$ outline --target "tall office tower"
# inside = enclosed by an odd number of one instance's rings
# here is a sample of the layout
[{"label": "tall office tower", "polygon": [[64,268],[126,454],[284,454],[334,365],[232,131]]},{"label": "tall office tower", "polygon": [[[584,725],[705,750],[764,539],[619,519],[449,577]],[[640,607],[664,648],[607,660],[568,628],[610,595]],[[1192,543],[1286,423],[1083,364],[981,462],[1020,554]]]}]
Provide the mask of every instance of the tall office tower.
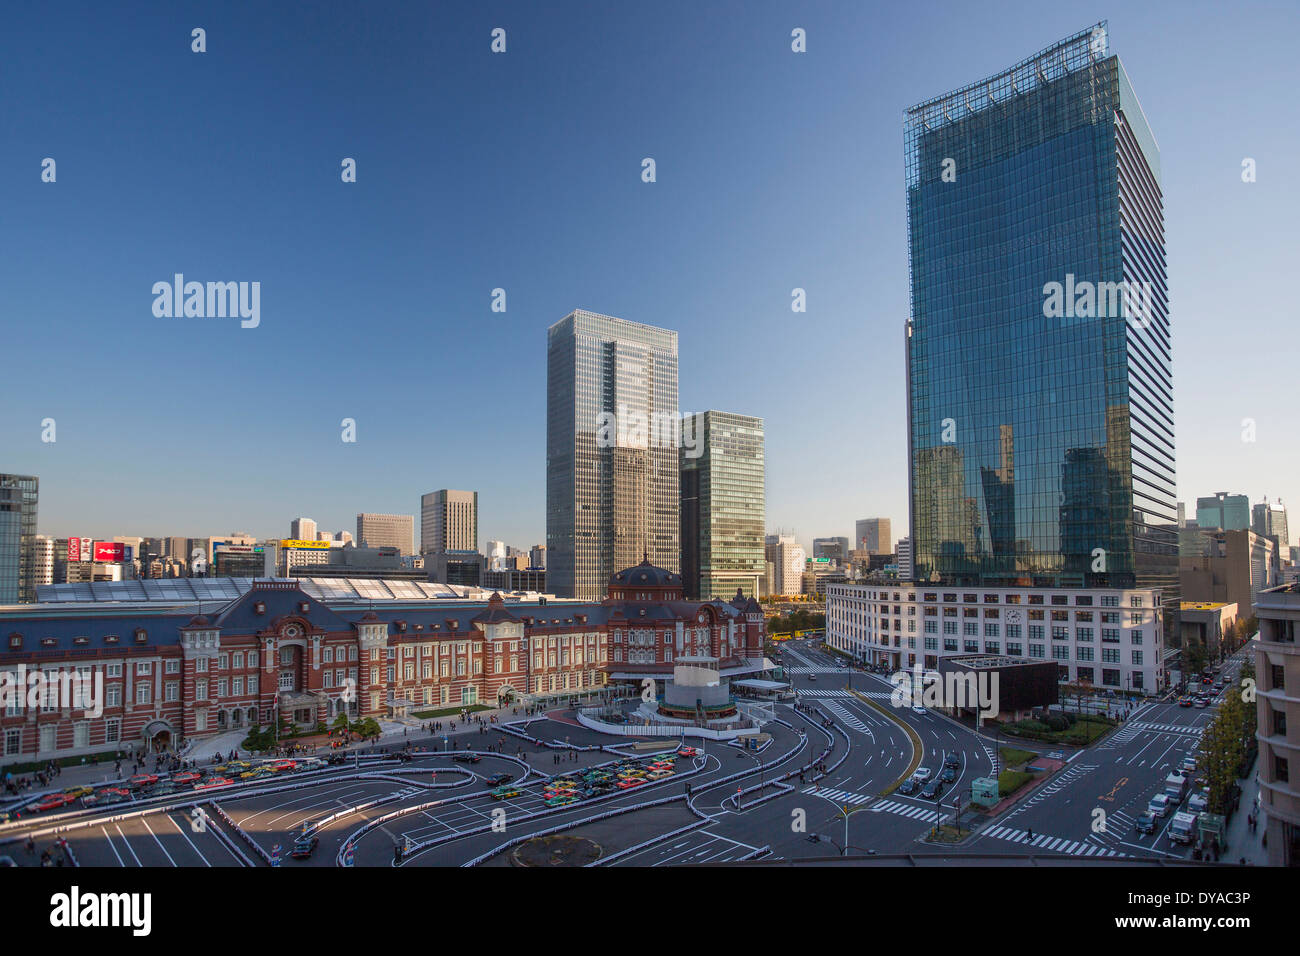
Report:
[{"label": "tall office tower", "polygon": [[421,495],[421,528],[420,551],[425,554],[442,552],[450,550],[463,551],[478,551],[478,492],[443,489]]},{"label": "tall office tower", "polygon": [[646,555],[653,564],[674,572],[679,571],[679,441],[677,332],[578,310],[548,328],[547,436],[547,518],[548,588],[558,596],[594,600],[602,599],[613,572],[636,565]]},{"label": "tall office tower", "polygon": [[545,545],[538,544],[530,548],[529,553],[529,569],[546,569],[547,565],[547,550]]},{"label": "tall office tower", "polygon": [[848,554],[851,549],[849,539],[845,537],[831,537],[827,538],[813,538],[813,558],[824,558],[844,564],[848,559]]},{"label": "tall office tower", "polygon": [[853,549],[866,551],[871,554],[888,554],[892,553],[893,540],[892,535],[891,520],[887,518],[870,518],[857,521],[855,525],[855,540]]},{"label": "tall office tower", "polygon": [[1178,593],[1173,402],[1159,151],[1118,57],[1110,54],[1105,23],[1068,38],[1007,70],[914,107],[906,114],[906,169],[911,281],[911,318],[907,325],[911,539],[915,577],[922,581],[1011,586],[1160,588],[1166,629],[1177,626]]},{"label": "tall office tower", "polygon": [[680,459],[681,570],[685,595],[692,600],[731,599],[738,589],[756,598],[764,574],[765,482],[764,427],[763,419],[717,411],[706,411],[682,421],[683,437]]},{"label": "tall office tower", "polygon": [[289,538],[295,540],[302,540],[313,541],[317,540],[317,524],[313,519],[301,517],[291,521]]},{"label": "tall office tower", "polygon": [[39,481],[37,477],[0,473],[0,604],[28,603],[36,601],[36,532]]},{"label": "tall office tower", "polygon": [[344,546],[355,541],[352,533],[347,531],[341,531],[334,534],[331,540],[334,541],[341,542]]},{"label": "tall office tower", "polygon": [[1277,536],[1284,557],[1287,556],[1288,538],[1288,528],[1286,511],[1280,501],[1275,505],[1270,505],[1267,499],[1262,503],[1254,505],[1252,511],[1252,530],[1261,536]]},{"label": "tall office tower", "polygon": [[1219,492],[1211,496],[1197,498],[1196,522],[1200,528],[1207,531],[1216,529],[1227,530],[1251,530],[1251,508],[1248,496],[1244,494],[1232,494],[1225,492]]},{"label": "tall office tower", "polygon": [[362,548],[394,547],[399,549],[401,555],[410,555],[414,553],[414,515],[362,513],[357,515],[356,524],[356,546]]}]

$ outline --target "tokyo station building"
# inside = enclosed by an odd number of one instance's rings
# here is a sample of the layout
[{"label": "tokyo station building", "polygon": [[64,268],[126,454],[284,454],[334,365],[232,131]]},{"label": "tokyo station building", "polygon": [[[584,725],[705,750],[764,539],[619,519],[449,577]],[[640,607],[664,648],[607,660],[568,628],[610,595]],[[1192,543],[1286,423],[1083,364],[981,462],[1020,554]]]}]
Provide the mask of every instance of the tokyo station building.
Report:
[{"label": "tokyo station building", "polygon": [[304,728],[346,713],[351,718],[410,716],[427,709],[559,699],[621,682],[670,679],[677,656],[715,656],[724,675],[757,674],[773,666],[762,658],[765,619],[756,599],[738,593],[732,601],[684,601],[680,576],[646,562],[612,575],[604,602],[546,601],[469,600],[444,584],[346,579],[207,579],[45,586],[40,603],[0,608],[0,667],[12,680],[39,670],[49,681],[74,671],[102,683],[102,715],[60,699],[33,706],[7,700],[0,723],[4,763],[67,757],[107,750],[175,748],[180,741],[274,722],[278,712]]}]

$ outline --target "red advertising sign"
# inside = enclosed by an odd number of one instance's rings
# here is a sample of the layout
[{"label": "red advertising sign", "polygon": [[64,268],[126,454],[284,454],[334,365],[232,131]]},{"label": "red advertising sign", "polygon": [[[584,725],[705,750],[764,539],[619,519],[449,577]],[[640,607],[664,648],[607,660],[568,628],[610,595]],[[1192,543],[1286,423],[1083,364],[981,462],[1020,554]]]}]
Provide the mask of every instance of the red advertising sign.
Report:
[{"label": "red advertising sign", "polygon": [[115,542],[94,541],[93,560],[99,562],[121,562],[124,558],[124,544]]}]

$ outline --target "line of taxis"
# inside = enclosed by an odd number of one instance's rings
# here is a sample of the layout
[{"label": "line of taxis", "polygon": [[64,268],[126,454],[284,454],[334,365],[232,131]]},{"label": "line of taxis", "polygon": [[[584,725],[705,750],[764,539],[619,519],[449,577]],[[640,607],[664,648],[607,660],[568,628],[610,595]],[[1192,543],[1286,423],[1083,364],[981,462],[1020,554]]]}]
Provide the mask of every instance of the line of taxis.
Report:
[{"label": "line of taxis", "polygon": [[325,761],[315,758],[270,760],[256,765],[244,760],[163,775],[142,773],[108,786],[79,785],[48,794],[35,803],[25,808],[23,812],[45,812],[71,806],[79,800],[83,807],[107,806],[135,799],[142,799],[192,791],[200,792],[232,785],[237,781],[244,782],[283,775],[298,770],[317,769],[325,765]]},{"label": "line of taxis", "polygon": [[[675,774],[675,763],[677,755],[690,756],[694,754],[693,748],[684,748],[675,754],[657,759],[643,766],[636,759],[628,758],[612,766],[558,774],[547,779],[543,784],[542,797],[546,807],[560,807],[575,803],[584,798],[590,798],[618,791],[626,791]],[[491,791],[492,799],[503,800],[520,796],[523,792],[519,787],[508,784]]]}]

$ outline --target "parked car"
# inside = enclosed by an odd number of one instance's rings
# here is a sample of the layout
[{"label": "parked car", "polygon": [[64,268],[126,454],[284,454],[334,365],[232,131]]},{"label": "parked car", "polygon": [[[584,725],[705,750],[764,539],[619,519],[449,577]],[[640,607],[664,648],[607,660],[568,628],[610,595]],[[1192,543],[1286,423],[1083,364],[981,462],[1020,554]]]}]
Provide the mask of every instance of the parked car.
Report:
[{"label": "parked car", "polygon": [[63,793],[53,793],[47,795],[38,802],[31,806],[30,810],[41,812],[60,808],[72,802],[76,798],[71,798]]}]

